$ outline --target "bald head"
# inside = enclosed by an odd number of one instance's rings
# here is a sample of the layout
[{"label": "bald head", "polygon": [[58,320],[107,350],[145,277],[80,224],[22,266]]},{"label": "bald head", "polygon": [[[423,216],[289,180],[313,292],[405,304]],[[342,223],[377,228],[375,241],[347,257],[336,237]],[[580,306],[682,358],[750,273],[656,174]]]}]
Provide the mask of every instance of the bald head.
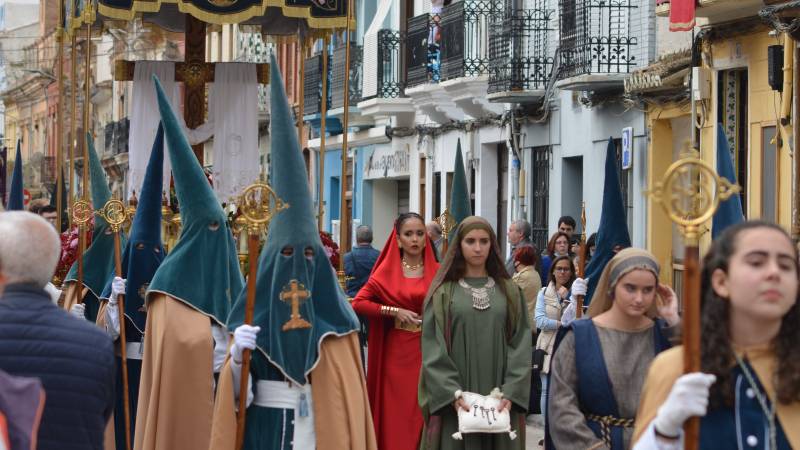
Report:
[{"label": "bald head", "polygon": [[26,283],[35,285],[42,288],[52,279],[60,254],[60,240],[52,225],[40,216],[27,212],[16,211],[0,213],[0,270],[0,290],[5,285],[15,283]]},{"label": "bald head", "polygon": [[433,221],[426,224],[426,228],[428,235],[431,239],[435,241],[442,237],[443,233],[442,227],[436,222]]}]

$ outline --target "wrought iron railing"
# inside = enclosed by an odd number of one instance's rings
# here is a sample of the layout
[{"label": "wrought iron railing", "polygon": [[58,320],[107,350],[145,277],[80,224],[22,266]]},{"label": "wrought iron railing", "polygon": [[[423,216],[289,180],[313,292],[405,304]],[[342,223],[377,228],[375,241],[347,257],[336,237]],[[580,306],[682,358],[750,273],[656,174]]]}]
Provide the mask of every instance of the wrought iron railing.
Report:
[{"label": "wrought iron railing", "polygon": [[[322,110],[322,54],[320,53],[305,60],[304,67],[305,74],[304,83],[304,115],[310,115],[319,114]],[[328,103],[330,106],[330,64],[328,67],[329,74],[328,91]]]},{"label": "wrought iron railing", "polygon": [[438,81],[439,73],[439,49],[438,40],[440,19],[438,15],[425,14],[409,19],[407,23],[406,46],[406,65],[407,69],[406,86],[412,87],[432,81]]},{"label": "wrought iron railing", "polygon": [[609,74],[630,72],[637,64],[635,53],[638,41],[636,36],[631,36],[630,27],[634,20],[630,15],[636,7],[631,0],[559,0],[560,12],[560,52],[561,62],[558,78],[563,79],[586,74]]},{"label": "wrought iron railing", "polygon": [[[332,57],[330,86],[331,107],[334,109],[344,107],[345,77],[345,69],[346,49],[343,42],[341,46],[334,49]],[[350,52],[349,91],[350,98],[349,101],[352,106],[361,100],[362,82],[362,48],[351,43]]]},{"label": "wrought iron railing", "polygon": [[490,26],[489,33],[489,80],[488,93],[540,90],[545,89],[552,70],[554,58],[549,56],[547,36],[550,30],[549,23],[554,11],[545,9],[543,0],[541,8],[511,11],[503,15],[496,15]]},{"label": "wrought iron railing", "polygon": [[378,31],[377,74],[377,96],[381,98],[396,98],[403,95],[403,87],[404,85],[401,74],[401,46],[402,42],[401,33],[398,31],[384,29]]},{"label": "wrought iron railing", "polygon": [[441,15],[441,80],[445,80],[467,76],[475,76],[488,74],[489,50],[489,25],[493,16],[502,13],[502,6],[495,2],[488,0],[466,0],[459,2],[455,2],[443,8]]},{"label": "wrought iron railing", "polygon": [[113,155],[116,155],[128,152],[129,119],[127,117],[118,121],[107,123],[104,128],[104,151]]}]

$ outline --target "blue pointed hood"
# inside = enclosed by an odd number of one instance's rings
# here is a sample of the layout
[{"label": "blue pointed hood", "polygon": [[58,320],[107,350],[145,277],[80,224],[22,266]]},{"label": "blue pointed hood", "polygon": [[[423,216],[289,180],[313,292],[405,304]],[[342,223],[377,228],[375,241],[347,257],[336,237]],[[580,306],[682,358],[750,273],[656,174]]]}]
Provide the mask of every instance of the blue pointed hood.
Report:
[{"label": "blue pointed hood", "polygon": [[15,162],[11,180],[10,190],[6,209],[11,211],[24,209],[23,186],[23,178],[21,150],[20,142],[18,139],[16,150]]},{"label": "blue pointed hood", "polygon": [[[720,203],[719,207],[713,216],[712,237],[714,239],[724,231],[727,227],[744,221],[744,217],[740,194],[736,192],[732,197]],[[716,166],[717,172],[721,177],[726,178],[731,184],[737,184],[737,180],[726,135],[721,124],[718,124],[717,151],[717,159]]]},{"label": "blue pointed hood", "polygon": [[244,283],[238,262],[237,250],[225,214],[217,200],[192,150],[159,80],[154,76],[160,114],[172,166],[172,171],[181,215],[182,229],[177,243],[164,260],[152,280],[149,291],[167,294],[202,312],[223,326],[228,316],[232,302],[243,289]]},{"label": "blue pointed hood", "polygon": [[[161,238],[161,195],[163,164],[163,126],[159,125],[141,189],[139,200],[131,229],[131,235],[124,249],[121,260],[123,277],[127,280],[125,303],[125,316],[142,336],[145,330],[146,316],[144,305],[144,297],[156,271],[165,257],[165,253]],[[107,299],[111,292],[111,283],[114,277],[114,272],[108,278],[102,297]]]},{"label": "blue pointed hood", "polygon": [[[309,374],[319,359],[320,341],[328,335],[342,335],[356,331],[360,324],[339,285],[321,242],[316,224],[306,171],[278,64],[272,55],[270,84],[271,94],[271,183],[278,197],[288,204],[288,209],[278,213],[271,222],[267,241],[260,256],[256,285],[256,299],[254,323],[262,328],[257,338],[258,349],[288,378],[298,384],[307,384]],[[292,280],[309,295],[300,305],[300,314],[312,327],[284,331],[283,326],[290,320],[291,304],[281,300],[281,295],[292,286]],[[227,323],[230,331],[243,323],[247,294],[243,291],[237,300]]]},{"label": "blue pointed hood", "polygon": [[460,138],[457,143],[457,147],[452,185],[450,199],[450,212],[456,224],[450,232],[448,239],[452,242],[456,234],[457,225],[467,217],[472,216],[472,212],[468,186],[461,148]]},{"label": "blue pointed hood", "polygon": [[588,305],[605,267],[614,256],[614,247],[618,245],[624,248],[630,247],[631,243],[622,196],[616,157],[616,148],[612,138],[609,138],[605,163],[605,176],[602,207],[600,224],[598,229],[596,250],[585,271],[585,277],[589,277],[587,294],[585,298],[585,304]]},{"label": "blue pointed hood", "polygon": [[[91,244],[83,255],[84,272],[83,283],[95,297],[100,297],[108,276],[114,269],[114,238],[109,225],[101,216],[95,215]],[[102,209],[111,197],[111,192],[100,160],[95,150],[92,136],[87,133],[86,142],[88,147],[90,180],[92,206],[95,211]],[[77,280],[77,263],[75,261],[64,281],[72,281]],[[121,235],[121,245],[125,245],[125,237]]]}]

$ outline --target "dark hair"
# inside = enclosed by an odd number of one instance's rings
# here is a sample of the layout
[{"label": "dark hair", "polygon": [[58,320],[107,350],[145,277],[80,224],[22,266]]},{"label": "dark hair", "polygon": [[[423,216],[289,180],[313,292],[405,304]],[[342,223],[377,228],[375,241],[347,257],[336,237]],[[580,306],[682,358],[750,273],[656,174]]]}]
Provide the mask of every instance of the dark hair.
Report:
[{"label": "dark hair", "polygon": [[402,225],[407,221],[413,219],[417,219],[421,221],[424,227],[425,223],[422,216],[415,212],[407,212],[405,213],[401,213],[398,217],[395,222],[395,231],[399,236]]},{"label": "dark hair", "polygon": [[552,262],[550,266],[550,273],[547,275],[548,279],[548,284],[551,283],[555,284],[555,275],[557,263],[558,263],[564,260],[568,261],[570,268],[571,274],[570,278],[564,286],[570,289],[572,283],[576,277],[576,271],[573,259],[569,256],[560,256],[555,258]]},{"label": "dark hair", "polygon": [[518,262],[526,266],[535,266],[538,261],[537,253],[534,247],[530,246],[522,246],[517,248],[514,252],[513,259]]},{"label": "dark hair", "polygon": [[576,222],[574,218],[570,216],[563,216],[558,219],[558,224],[559,228],[562,223],[572,227],[574,231],[576,227]]},{"label": "dark hair", "polygon": [[567,252],[569,253],[570,240],[570,236],[564,232],[558,231],[553,234],[548,242],[547,247],[547,253],[551,258],[555,258],[555,244],[558,238],[562,236],[566,238],[568,243],[568,248]]},{"label": "dark hair", "polygon": [[52,213],[56,212],[56,207],[49,204],[45,204],[47,205],[43,205],[38,209],[37,214],[41,215],[45,213]]},{"label": "dark hair", "polygon": [[587,240],[586,245],[587,249],[593,246],[595,246],[596,248],[597,233],[592,233]]},{"label": "dark hair", "polygon": [[[713,288],[711,280],[713,273],[717,270],[728,272],[730,259],[735,252],[739,234],[744,231],[759,228],[765,228],[778,231],[791,243],[791,238],[783,229],[773,223],[761,221],[748,221],[728,227],[713,243],[703,262],[701,278],[701,299],[702,303],[701,324],[701,342],[702,372],[716,375],[718,381],[712,385],[710,400],[712,408],[733,405],[734,385],[731,368],[735,359],[730,337],[730,301],[717,295]],[[760,380],[765,384],[774,381],[776,395],[779,402],[785,404],[800,401],[800,326],[800,302],[796,302],[783,318],[780,330],[772,344],[776,363],[776,369],[773,380]],[[796,262],[798,254],[796,247],[792,244],[792,251]],[[800,279],[800,269],[796,274]]]}]

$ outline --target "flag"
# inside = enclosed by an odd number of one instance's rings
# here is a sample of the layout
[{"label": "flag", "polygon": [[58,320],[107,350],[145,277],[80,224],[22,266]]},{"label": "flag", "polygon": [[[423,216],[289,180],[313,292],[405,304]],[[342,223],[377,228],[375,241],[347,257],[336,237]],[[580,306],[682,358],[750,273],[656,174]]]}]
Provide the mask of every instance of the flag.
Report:
[{"label": "flag", "polygon": [[462,155],[460,139],[458,139],[453,178],[450,199],[450,213],[456,224],[450,232],[448,239],[451,240],[454,238],[457,225],[467,217],[472,216],[470,197]]},{"label": "flag", "polygon": [[[744,221],[744,217],[740,195],[737,193],[728,199],[721,202],[713,217],[712,234],[712,238],[716,238],[726,228],[731,225]],[[717,157],[716,169],[719,176],[727,179],[730,183],[735,184],[737,183],[734,167],[726,135],[725,135],[722,124],[718,124],[717,128],[718,132],[716,159]]]},{"label": "flag", "polygon": [[21,143],[18,139],[14,169],[12,175],[9,197],[7,203],[7,210],[11,211],[16,210],[24,210],[23,187],[23,167],[21,153]]},{"label": "flag", "polygon": [[632,246],[629,234],[619,178],[616,154],[616,147],[612,138],[609,138],[605,164],[605,176],[602,207],[600,224],[597,233],[597,244],[595,252],[585,271],[585,275],[588,279],[588,289],[584,304],[588,305],[605,267],[615,254],[614,249],[617,245],[623,248]]},{"label": "flag", "polygon": [[690,31],[694,28],[695,22],[695,8],[696,0],[671,0],[670,4],[669,23],[669,30],[674,32],[677,31]]}]

